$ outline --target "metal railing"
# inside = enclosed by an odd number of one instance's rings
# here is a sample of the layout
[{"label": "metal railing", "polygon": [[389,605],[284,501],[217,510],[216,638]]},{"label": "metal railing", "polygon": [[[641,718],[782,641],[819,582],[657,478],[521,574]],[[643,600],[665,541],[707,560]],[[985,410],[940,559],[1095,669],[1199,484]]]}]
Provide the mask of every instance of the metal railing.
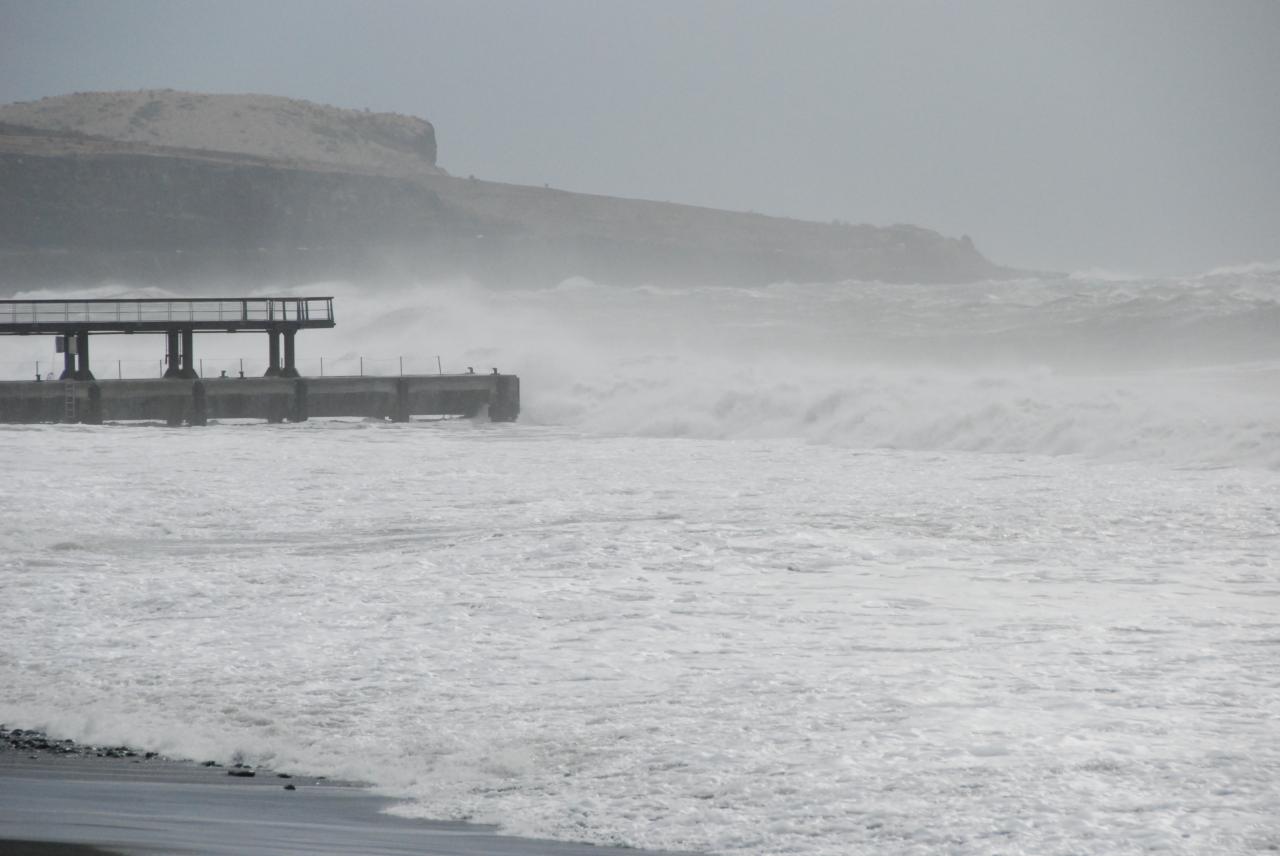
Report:
[{"label": "metal railing", "polygon": [[[318,356],[298,357],[295,365],[304,377],[390,377],[410,375],[459,375],[490,372],[492,367],[448,363],[438,355],[368,356],[347,354],[340,356]],[[117,357],[108,348],[90,366],[98,380],[157,378],[164,376],[167,366],[164,358]],[[212,356],[196,358],[193,367],[201,378],[240,377],[261,377],[267,369],[268,362],[261,357]],[[38,376],[46,380],[56,379],[63,371],[64,361],[58,354],[47,358],[0,361],[0,381],[31,380]]]},{"label": "metal railing", "polygon": [[234,324],[244,322],[333,323],[333,297],[268,298],[196,298],[180,299],[158,298],[85,300],[0,300],[0,326],[10,325],[89,323],[173,323],[193,322]]}]

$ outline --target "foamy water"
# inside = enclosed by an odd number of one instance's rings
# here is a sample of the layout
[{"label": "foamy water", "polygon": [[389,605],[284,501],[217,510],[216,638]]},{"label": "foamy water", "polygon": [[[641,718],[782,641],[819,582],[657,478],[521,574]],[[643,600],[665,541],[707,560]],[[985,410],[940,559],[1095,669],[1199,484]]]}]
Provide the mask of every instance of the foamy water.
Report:
[{"label": "foamy water", "polygon": [[493,292],[459,284],[397,291],[373,300],[339,284],[334,350],[431,348],[460,363],[520,372],[527,400],[520,424],[320,422],[181,430],[123,426],[1,426],[0,721],[77,738],[366,779],[402,798],[405,814],[496,821],[515,833],[730,853],[1238,853],[1280,845],[1280,749],[1273,726],[1280,714],[1280,530],[1279,275],[1264,266],[1175,281],[1086,280],[937,287],[779,285],[761,289],[626,289],[575,281],[553,290]]}]

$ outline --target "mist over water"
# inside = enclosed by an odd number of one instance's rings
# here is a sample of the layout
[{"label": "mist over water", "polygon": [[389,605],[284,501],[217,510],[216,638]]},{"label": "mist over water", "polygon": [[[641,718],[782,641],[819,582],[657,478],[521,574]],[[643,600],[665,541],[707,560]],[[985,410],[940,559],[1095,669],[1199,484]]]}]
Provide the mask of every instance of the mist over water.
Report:
[{"label": "mist over water", "polygon": [[[1143,279],[1093,270],[1055,281],[1030,280],[935,286],[868,283],[780,284],[759,288],[631,288],[574,279],[548,289],[489,289],[469,283],[402,284],[320,283],[292,290],[295,294],[335,294],[338,327],[299,337],[303,373],[316,373],[322,355],[330,373],[356,373],[361,355],[368,373],[410,372],[503,370],[523,376],[525,422],[609,434],[705,438],[792,438],[851,447],[1087,455],[1100,458],[1163,459],[1178,465],[1280,465],[1280,264],[1253,264],[1177,279]],[[196,341],[208,375],[246,362],[249,375],[262,373],[261,337],[202,335]],[[131,366],[154,366],[160,337],[99,337],[94,340],[99,377],[108,377],[121,354]],[[139,295],[128,288],[106,286],[78,296]]]},{"label": "mist over water", "polygon": [[442,352],[450,363],[520,372],[525,383],[525,421],[609,434],[706,438],[793,438],[852,447],[1088,455],[1105,458],[1166,459],[1175,464],[1280,465],[1280,266],[1253,266],[1184,279],[1102,279],[1089,275],[1048,282],[1030,280],[946,286],[907,286],[872,283],[780,284],[762,288],[624,288],[578,280],[543,290],[491,291],[466,285],[410,288],[377,294],[338,284],[339,336],[348,352],[375,347]]}]

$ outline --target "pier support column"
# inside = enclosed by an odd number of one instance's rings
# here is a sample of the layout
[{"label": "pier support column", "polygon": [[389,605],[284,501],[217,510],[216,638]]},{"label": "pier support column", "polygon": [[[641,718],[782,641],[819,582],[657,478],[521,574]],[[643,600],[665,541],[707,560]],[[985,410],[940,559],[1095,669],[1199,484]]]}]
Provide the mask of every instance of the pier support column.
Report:
[{"label": "pier support column", "polygon": [[76,373],[76,360],[73,345],[73,337],[70,333],[63,337],[64,341],[64,368],[58,380],[71,380],[75,379]]},{"label": "pier support column", "polygon": [[89,332],[82,331],[77,334],[76,344],[78,368],[75,373],[76,380],[95,380],[90,368],[89,355]]},{"label": "pier support column", "polygon": [[179,331],[171,330],[166,333],[167,347],[167,367],[162,377],[168,379],[181,378],[179,340]]},{"label": "pier support column", "polygon": [[194,349],[193,345],[194,331],[190,329],[185,329],[181,331],[182,344],[182,361],[179,377],[186,379],[196,379],[198,375],[194,367]]},{"label": "pier support column", "polygon": [[283,330],[284,344],[284,366],[281,372],[281,377],[296,378],[300,376],[296,367],[295,350],[295,330]]},{"label": "pier support column", "polygon": [[268,330],[269,344],[269,364],[264,376],[267,377],[277,377],[281,375],[280,362],[280,334],[278,330]]}]

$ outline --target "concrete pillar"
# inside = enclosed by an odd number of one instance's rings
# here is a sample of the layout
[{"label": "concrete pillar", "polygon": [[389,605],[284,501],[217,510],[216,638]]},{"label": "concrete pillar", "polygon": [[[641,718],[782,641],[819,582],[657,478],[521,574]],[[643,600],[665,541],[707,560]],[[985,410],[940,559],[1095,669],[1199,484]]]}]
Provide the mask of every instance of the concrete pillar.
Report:
[{"label": "concrete pillar", "polygon": [[74,340],[73,335],[68,333],[64,337],[64,369],[58,380],[73,380],[76,376],[76,362],[73,344]]},{"label": "concrete pillar", "polygon": [[277,377],[281,375],[280,362],[280,334],[278,330],[268,330],[269,342],[269,364],[264,376],[267,377]]},{"label": "concrete pillar", "polygon": [[181,368],[179,376],[184,379],[195,379],[199,377],[195,369],[194,349],[193,345],[194,331],[190,329],[181,330],[182,345],[182,353]]},{"label": "concrete pillar", "polygon": [[281,377],[296,378],[300,376],[296,367],[295,350],[295,330],[290,329],[283,331],[284,343],[284,366],[281,372]]},{"label": "concrete pillar", "polygon": [[167,366],[165,371],[163,377],[169,379],[181,378],[179,340],[179,331],[175,330],[171,330],[166,333],[167,345]]},{"label": "concrete pillar", "polygon": [[94,376],[90,370],[89,353],[89,333],[86,331],[82,331],[77,334],[76,343],[78,367],[75,373],[76,380],[94,380]]}]

